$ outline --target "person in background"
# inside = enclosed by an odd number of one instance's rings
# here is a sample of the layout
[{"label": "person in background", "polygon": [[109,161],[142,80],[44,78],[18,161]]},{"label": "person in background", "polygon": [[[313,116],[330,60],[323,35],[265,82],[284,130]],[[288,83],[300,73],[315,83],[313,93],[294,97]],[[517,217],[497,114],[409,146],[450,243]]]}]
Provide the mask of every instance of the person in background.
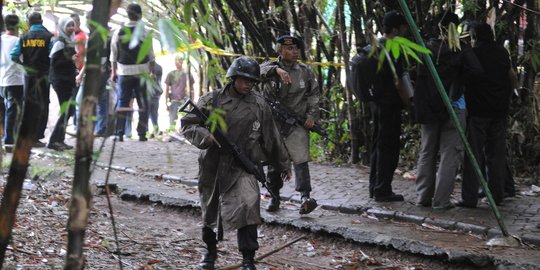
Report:
[{"label": "person in background", "polygon": [[50,60],[49,56],[53,45],[52,40],[53,34],[48,31],[43,25],[41,14],[37,12],[33,12],[28,17],[30,28],[29,32],[22,35],[10,54],[11,60],[22,64],[25,70],[25,85],[24,89],[26,106],[29,106],[29,114],[37,120],[37,126],[33,147],[44,147],[47,145],[41,141],[45,136],[49,112],[49,97],[50,87],[48,77],[50,66]]},{"label": "person in background", "polygon": [[[79,15],[75,13],[74,13],[69,16],[73,19],[73,20],[75,24],[74,41],[76,54],[76,66],[78,71],[81,71],[84,65],[85,58],[86,56],[87,36],[85,32],[80,28],[81,24]],[[89,18],[89,16],[86,17]]]},{"label": "person in background", "polygon": [[161,87],[161,82],[163,71],[162,67],[159,64],[155,63],[151,75],[155,83],[152,87],[150,95],[149,107],[150,119],[152,123],[153,130],[150,136],[152,139],[160,133],[159,129],[158,118],[159,103],[161,95],[162,95],[163,91]]},{"label": "person in background", "polygon": [[[404,197],[400,194],[394,193],[392,187],[393,176],[399,160],[402,113],[405,103],[398,92],[402,90],[402,84],[401,80],[395,81],[393,72],[388,61],[392,61],[398,78],[401,78],[403,73],[403,66],[402,62],[391,57],[391,59],[387,59],[375,76],[374,91],[380,94],[377,100],[370,103],[371,107],[374,126],[371,155],[369,195],[377,202],[403,201]],[[384,32],[383,37],[378,41],[384,46],[387,40],[392,39],[398,36],[404,36],[408,29],[408,25],[403,15],[396,11],[391,11],[386,13],[383,20]]]},{"label": "person in background", "polygon": [[[307,118],[302,126],[291,126],[283,121],[277,121],[280,132],[292,161],[295,174],[295,190],[300,193],[301,199],[300,214],[307,214],[313,211],[317,206],[317,202],[310,194],[312,190],[309,166],[310,157],[309,148],[309,130],[319,118],[319,103],[320,95],[316,79],[310,67],[297,61],[303,44],[302,40],[291,35],[284,35],[277,38],[275,51],[279,54],[277,61],[267,61],[261,65],[261,74],[263,78],[276,82],[274,89],[269,89],[264,93],[270,98],[278,101],[295,114]],[[283,186],[283,177],[269,165],[268,171],[269,187],[276,196],[271,198],[266,208],[267,211],[271,212],[279,210],[280,204],[279,198],[280,190]]]},{"label": "person in background", "polygon": [[[517,85],[517,76],[512,67],[508,51],[502,45],[496,44],[492,28],[486,23],[478,23],[473,25],[470,33],[474,52],[485,72],[481,75],[473,78],[465,93],[468,113],[467,124],[467,137],[481,170],[487,181],[495,203],[500,205],[503,201],[505,181],[509,178],[506,155],[506,139],[507,121],[512,91]],[[456,206],[471,208],[476,208],[478,201],[479,180],[468,157],[465,157],[462,190],[462,199]]]},{"label": "person in background", "polygon": [[21,66],[12,61],[9,54],[19,41],[18,33],[19,21],[19,17],[14,14],[9,14],[4,17],[4,21],[6,29],[5,33],[1,35],[0,76],[0,94],[4,100],[5,107],[4,130],[4,134],[3,141],[6,152],[11,152],[16,136],[18,123],[22,110],[24,79],[24,71]]},{"label": "person in background", "polygon": [[[86,33],[79,27],[81,26],[80,17],[77,13],[72,13],[70,16],[73,20],[75,24],[75,28],[74,39],[76,55],[75,54],[76,59],[75,61],[76,67],[78,71],[77,80],[77,86],[73,89],[78,105],[82,100],[82,91],[83,87],[81,87],[80,81],[79,77],[82,78],[84,74],[84,66],[86,55],[87,38]],[[77,106],[76,112],[73,116],[73,122],[75,127],[77,127],[78,108]],[[91,18],[90,17],[90,12],[87,13],[87,19]]]},{"label": "person in background", "polygon": [[[416,118],[417,122],[421,124],[421,143],[419,153],[416,186],[417,199],[415,204],[420,207],[431,207],[436,210],[445,210],[455,207],[450,200],[451,193],[453,192],[457,171],[463,157],[463,145],[456,128],[448,113],[431,75],[425,65],[419,65],[414,98]],[[457,38],[456,26],[460,23],[457,15],[450,11],[445,11],[435,18],[439,29],[439,36],[429,40],[426,45],[432,52],[433,61],[447,93],[451,100],[453,108],[463,128],[465,128],[466,116],[465,103],[463,93],[467,82],[474,76],[481,75],[483,71],[471,47],[464,43],[454,46],[448,45],[453,43],[447,39],[453,37]],[[437,157],[440,152],[440,161],[437,171]]]},{"label": "person in background", "polygon": [[75,108],[73,103],[74,99],[74,91],[76,84],[77,69],[75,63],[76,55],[74,39],[75,23],[71,17],[64,17],[59,20],[58,29],[58,37],[54,44],[50,54],[51,62],[51,67],[49,77],[51,83],[57,95],[61,109],[60,114],[49,140],[47,147],[54,150],[60,151],[72,149],[73,147],[64,143],[65,138],[67,121],[75,112]]},{"label": "person in background", "polygon": [[175,63],[176,69],[168,73],[165,80],[166,89],[165,90],[165,97],[167,106],[167,110],[169,111],[170,126],[169,130],[175,130],[178,117],[178,108],[189,98],[194,99],[193,86],[193,79],[192,75],[187,73],[183,68],[183,60],[179,54],[175,59]]},{"label": "person in background", "polygon": [[[138,62],[138,56],[144,41],[148,33],[144,29],[144,25],[142,21],[142,9],[140,5],[131,3],[126,9],[129,20],[129,22],[116,31],[112,36],[110,61],[112,66],[111,77],[112,82],[118,80],[118,99],[117,110],[129,108],[132,97],[135,95],[139,109],[139,116],[137,130],[139,141],[147,141],[148,122],[149,110],[147,89],[143,86],[142,81],[144,74],[149,74],[153,68],[154,58],[155,58],[151,44],[147,54]],[[116,127],[116,133],[119,141],[123,141],[125,133],[126,113],[119,111]]]}]

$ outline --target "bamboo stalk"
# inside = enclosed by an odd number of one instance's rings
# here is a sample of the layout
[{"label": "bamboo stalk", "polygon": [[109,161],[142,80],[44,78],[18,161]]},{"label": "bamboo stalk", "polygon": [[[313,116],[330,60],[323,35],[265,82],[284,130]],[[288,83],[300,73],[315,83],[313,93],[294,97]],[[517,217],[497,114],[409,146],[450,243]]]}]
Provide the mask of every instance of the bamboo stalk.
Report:
[{"label": "bamboo stalk", "polygon": [[[83,253],[83,246],[91,204],[91,194],[89,186],[90,172],[90,168],[92,164],[94,135],[93,137],[94,123],[92,118],[95,113],[95,108],[97,101],[97,94],[100,86],[101,68],[101,54],[104,53],[104,41],[95,25],[91,25],[88,45],[87,58],[85,65],[86,73],[84,84],[83,98],[78,121],[77,140],[75,155],[75,164],[73,185],[69,213],[69,218],[67,226],[68,234],[67,252],[65,262],[64,269],[83,269],[85,264],[85,259]],[[111,0],[94,0],[91,20],[105,29],[109,18]]]}]

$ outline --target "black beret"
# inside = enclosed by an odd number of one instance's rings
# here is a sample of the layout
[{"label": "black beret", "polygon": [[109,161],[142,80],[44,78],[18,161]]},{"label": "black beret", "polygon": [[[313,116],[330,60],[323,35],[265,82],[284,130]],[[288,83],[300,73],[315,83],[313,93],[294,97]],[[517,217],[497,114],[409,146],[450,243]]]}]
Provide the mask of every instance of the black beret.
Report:
[{"label": "black beret", "polygon": [[300,47],[302,46],[302,41],[298,38],[295,37],[291,35],[283,35],[279,37],[278,37],[276,41],[278,43],[285,45],[296,45]]}]

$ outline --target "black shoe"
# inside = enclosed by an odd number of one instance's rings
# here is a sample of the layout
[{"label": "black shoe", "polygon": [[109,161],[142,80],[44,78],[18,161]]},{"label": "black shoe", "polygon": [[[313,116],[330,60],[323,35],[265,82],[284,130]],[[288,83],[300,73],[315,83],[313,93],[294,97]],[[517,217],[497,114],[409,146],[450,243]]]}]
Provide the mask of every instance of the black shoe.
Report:
[{"label": "black shoe", "polygon": [[124,140],[124,136],[122,135],[116,135],[115,139],[120,142],[123,142]]},{"label": "black shoe", "polygon": [[52,142],[54,143],[49,143],[47,146],[47,148],[57,151],[62,151],[67,150],[61,142]]},{"label": "black shoe", "polygon": [[149,140],[145,137],[147,136],[139,136],[139,141],[147,141]]},{"label": "black shoe", "polygon": [[391,195],[385,196],[379,196],[378,198],[376,195],[374,200],[377,202],[391,202],[400,201],[404,201],[404,197],[402,195],[393,193]]},{"label": "black shoe", "polygon": [[38,140],[37,140],[33,143],[33,147],[36,148],[41,148],[46,146],[46,144]]},{"label": "black shoe", "polygon": [[61,142],[60,143],[65,150],[70,150],[74,148],[73,146],[69,145],[65,144],[67,143]]},{"label": "black shoe", "polygon": [[242,251],[243,258],[242,263],[242,269],[245,270],[256,270],[255,263],[254,254],[255,256],[255,251]]},{"label": "black shoe", "polygon": [[243,262],[242,266],[242,270],[255,270],[257,269],[254,264],[253,262]]},{"label": "black shoe", "polygon": [[217,258],[217,249],[215,250],[207,250],[202,259],[199,263],[200,268],[206,270],[211,270],[215,269],[215,262]]},{"label": "black shoe", "polygon": [[271,198],[269,202],[266,207],[266,211],[269,212],[274,212],[279,210],[280,204],[280,200],[278,199]]},{"label": "black shoe", "polygon": [[318,205],[315,199],[306,197],[303,197],[302,200],[301,206],[299,212],[301,214],[308,214],[312,212]]},{"label": "black shoe", "polygon": [[476,204],[469,203],[464,201],[460,201],[455,204],[455,206],[456,206],[464,208],[475,208],[477,207]]},{"label": "black shoe", "polygon": [[415,206],[418,207],[431,207],[432,205],[431,201],[430,203],[416,203]]}]

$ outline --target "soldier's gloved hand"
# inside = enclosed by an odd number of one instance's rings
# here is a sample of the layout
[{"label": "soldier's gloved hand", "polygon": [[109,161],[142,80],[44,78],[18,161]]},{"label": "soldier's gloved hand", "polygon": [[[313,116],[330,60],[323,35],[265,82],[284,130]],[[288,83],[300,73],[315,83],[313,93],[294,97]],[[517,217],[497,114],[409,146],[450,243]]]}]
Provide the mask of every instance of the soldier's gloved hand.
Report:
[{"label": "soldier's gloved hand", "polygon": [[306,122],[305,120],[304,126],[306,129],[310,129],[314,126],[315,122],[312,117],[307,117]]},{"label": "soldier's gloved hand", "polygon": [[221,147],[220,143],[215,139],[215,137],[211,134],[208,135],[208,136],[201,141],[201,145],[202,145],[206,144],[211,146],[213,145],[217,145],[220,149]]},{"label": "soldier's gloved hand", "polygon": [[285,84],[290,84],[291,82],[291,80],[288,72],[278,67],[277,69],[276,67],[276,72],[280,77],[281,81]]}]

